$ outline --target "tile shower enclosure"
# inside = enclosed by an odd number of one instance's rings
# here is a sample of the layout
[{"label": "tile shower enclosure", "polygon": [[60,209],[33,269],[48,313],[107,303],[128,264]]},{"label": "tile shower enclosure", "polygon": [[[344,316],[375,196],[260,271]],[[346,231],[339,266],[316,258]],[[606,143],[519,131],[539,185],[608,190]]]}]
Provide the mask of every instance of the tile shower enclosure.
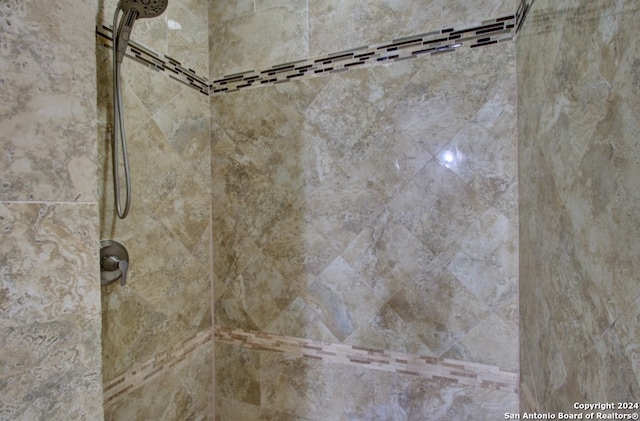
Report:
[{"label": "tile shower enclosure", "polygon": [[[79,218],[90,225],[92,208],[100,210],[100,238],[118,238],[127,244],[135,262],[130,286],[102,291],[102,365],[105,419],[210,419],[213,413],[213,360],[217,419],[400,419],[501,418],[505,412],[568,409],[572,400],[638,396],[636,343],[637,269],[634,223],[626,215],[638,214],[633,135],[636,130],[633,65],[638,37],[630,29],[638,8],[633,2],[566,2],[458,1],[391,4],[327,1],[173,1],[164,20],[138,26],[125,65],[127,116],[134,166],[135,216],[125,223],[112,220],[108,169],[99,165],[100,201],[52,205],[74,215],[39,212],[56,227],[72,226]],[[108,21],[115,2],[100,3],[96,52],[98,68],[98,163],[108,163],[109,80]],[[22,218],[26,228],[37,216],[14,189],[3,196],[3,218]],[[66,392],[53,388],[38,401],[53,399],[63,414],[83,401],[55,399]],[[20,389],[13,387],[12,415],[27,415]],[[625,252],[606,233],[612,229],[627,239]],[[54,327],[73,343],[73,327],[62,322]],[[623,260],[623,266],[609,266],[605,250]],[[22,345],[15,335],[3,335],[16,353]],[[183,31],[166,31],[168,19],[182,24]],[[608,180],[607,189],[591,190],[595,180]],[[18,243],[4,242],[13,257]],[[601,98],[601,108],[581,107]],[[592,209],[587,227],[581,209]],[[36,322],[14,332],[39,328]],[[512,37],[519,28],[518,50]]]}]

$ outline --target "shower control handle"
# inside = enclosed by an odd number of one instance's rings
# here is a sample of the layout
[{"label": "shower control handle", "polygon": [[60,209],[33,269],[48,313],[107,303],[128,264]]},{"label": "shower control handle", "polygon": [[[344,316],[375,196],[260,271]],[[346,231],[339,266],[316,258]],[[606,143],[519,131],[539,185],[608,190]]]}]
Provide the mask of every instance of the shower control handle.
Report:
[{"label": "shower control handle", "polygon": [[121,280],[120,285],[123,286],[126,284],[126,276],[128,268],[128,262],[125,260],[121,260],[116,256],[108,256],[102,260],[101,265],[102,269],[106,271],[115,271],[119,270],[121,273]]},{"label": "shower control handle", "polygon": [[101,241],[100,257],[101,279],[101,285],[108,285],[120,279],[120,285],[123,286],[127,283],[127,275],[129,267],[129,257],[126,248],[121,244],[112,240]]}]

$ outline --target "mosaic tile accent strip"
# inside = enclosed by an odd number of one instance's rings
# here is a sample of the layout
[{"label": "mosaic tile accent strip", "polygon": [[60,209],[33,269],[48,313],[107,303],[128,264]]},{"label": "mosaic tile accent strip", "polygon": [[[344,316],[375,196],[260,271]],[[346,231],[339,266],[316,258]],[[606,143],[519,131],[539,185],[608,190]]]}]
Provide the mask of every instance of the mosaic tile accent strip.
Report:
[{"label": "mosaic tile accent strip", "polygon": [[277,65],[265,70],[253,70],[226,76],[212,81],[210,94],[228,93],[247,88],[286,82],[291,80],[318,76],[347,71],[353,68],[365,68],[380,64],[406,60],[424,56],[431,56],[453,52],[465,46],[474,48],[513,40],[515,34],[516,16],[511,15],[484,21],[481,25],[459,30],[448,28],[423,34],[397,39],[390,42],[368,46],[364,46],[345,51],[320,56],[308,59]]},{"label": "mosaic tile accent strip", "polygon": [[[127,49],[126,56],[156,71],[164,73],[175,80],[201,92],[206,95],[230,93],[249,88],[287,82],[302,78],[314,77],[347,71],[353,68],[364,68],[387,63],[454,52],[463,47],[475,48],[505,42],[512,41],[523,24],[534,0],[522,0],[515,14],[483,21],[481,25],[463,29],[447,28],[409,37],[400,38],[389,42],[368,46],[362,46],[349,50],[273,66],[268,69],[247,71],[224,76],[209,82],[207,77],[197,75],[194,70],[184,66],[177,60],[165,55],[161,55],[132,41]],[[105,47],[112,48],[112,29],[103,23],[96,28],[96,35],[102,39]]]},{"label": "mosaic tile accent strip", "polygon": [[[175,59],[166,55],[161,55],[131,40],[126,51],[125,56],[158,72],[162,72],[171,78],[192,88],[197,90],[206,95],[209,95],[210,85],[206,77],[197,75],[195,71],[182,65],[182,63]],[[112,48],[113,36],[111,27],[104,25],[96,26],[96,36],[102,40],[104,46],[108,48]]]},{"label": "mosaic tile accent strip", "polygon": [[103,389],[104,394],[103,397],[105,406],[112,405],[121,398],[126,397],[128,392],[141,386],[156,375],[164,370],[172,367],[185,359],[192,353],[200,347],[205,346],[209,346],[213,336],[211,329],[207,329],[198,333],[192,337],[185,340],[168,350],[155,356],[154,358],[139,366],[104,384]]},{"label": "mosaic tile accent strip", "polygon": [[283,353],[295,357],[309,358],[328,362],[416,376],[430,379],[445,380],[451,383],[518,393],[518,371],[469,362],[390,351],[379,350],[343,344],[331,344],[300,338],[289,337],[239,329],[216,327],[215,339],[223,343],[241,346],[257,350],[263,350]]}]

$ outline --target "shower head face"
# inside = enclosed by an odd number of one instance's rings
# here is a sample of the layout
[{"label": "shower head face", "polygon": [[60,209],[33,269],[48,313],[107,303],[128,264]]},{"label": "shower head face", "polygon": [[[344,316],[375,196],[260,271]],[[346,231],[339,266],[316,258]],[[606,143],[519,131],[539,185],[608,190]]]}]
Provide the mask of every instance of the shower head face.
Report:
[{"label": "shower head face", "polygon": [[166,9],[168,5],[168,0],[121,0],[120,5],[122,10],[126,13],[131,10],[135,10],[138,14],[137,18],[153,18],[162,14]]}]

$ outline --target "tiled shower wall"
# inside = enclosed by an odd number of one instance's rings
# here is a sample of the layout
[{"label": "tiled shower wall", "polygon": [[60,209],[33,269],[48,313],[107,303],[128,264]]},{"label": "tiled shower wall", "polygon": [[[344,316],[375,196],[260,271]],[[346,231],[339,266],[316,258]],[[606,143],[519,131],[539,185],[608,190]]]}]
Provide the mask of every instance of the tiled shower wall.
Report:
[{"label": "tiled shower wall", "polygon": [[[213,413],[211,309],[211,246],[209,105],[207,96],[133,60],[125,59],[122,68],[123,94],[132,182],[132,208],[126,220],[117,220],[114,210],[109,138],[112,128],[112,99],[111,50],[104,46],[104,37],[97,36],[98,90],[98,123],[100,211],[100,239],[113,239],[127,246],[130,258],[129,282],[124,288],[117,283],[102,289],[102,332],[103,376],[105,391],[105,418],[116,420],[147,419],[210,419]],[[200,74],[207,74],[207,1],[172,0],[163,16],[153,19],[140,19],[135,24],[131,39],[162,56],[167,55],[178,61],[183,61]],[[97,23],[111,24],[117,1],[102,1]]]},{"label": "tiled shower wall", "polygon": [[[222,420],[288,417],[295,419],[435,419],[497,416],[518,409],[516,389],[500,390],[500,385],[479,381],[475,387],[446,374],[428,379],[412,370],[410,360],[423,356],[458,367],[460,373],[475,363],[506,373],[505,378],[518,370],[518,310],[515,45],[506,43],[240,91],[211,97],[215,317],[218,339],[216,346],[217,416]],[[277,64],[451,26],[478,25],[482,20],[515,14],[514,2],[482,2],[471,9],[463,2],[403,2],[400,10],[359,2],[323,2],[321,6],[304,2],[219,2],[210,2],[211,81],[235,72],[268,68]],[[374,369],[375,355],[393,359],[395,370]],[[336,363],[342,351],[353,365]],[[369,359],[360,355],[363,348],[373,355]]]},{"label": "tiled shower wall", "polygon": [[2,151],[0,158],[0,224],[2,228],[0,244],[0,420],[99,420],[103,419],[100,348],[100,294],[98,262],[98,208],[96,187],[96,113],[94,41],[95,2],[62,0],[47,8],[39,1],[24,0],[0,2],[0,144]]},{"label": "tiled shower wall", "polygon": [[640,144],[640,33],[636,24],[640,18],[640,4],[636,1],[552,1],[536,0],[518,40],[519,138],[520,169],[521,361],[521,404],[524,411],[567,412],[574,402],[637,402],[640,396],[640,360],[638,347],[640,332]]}]

